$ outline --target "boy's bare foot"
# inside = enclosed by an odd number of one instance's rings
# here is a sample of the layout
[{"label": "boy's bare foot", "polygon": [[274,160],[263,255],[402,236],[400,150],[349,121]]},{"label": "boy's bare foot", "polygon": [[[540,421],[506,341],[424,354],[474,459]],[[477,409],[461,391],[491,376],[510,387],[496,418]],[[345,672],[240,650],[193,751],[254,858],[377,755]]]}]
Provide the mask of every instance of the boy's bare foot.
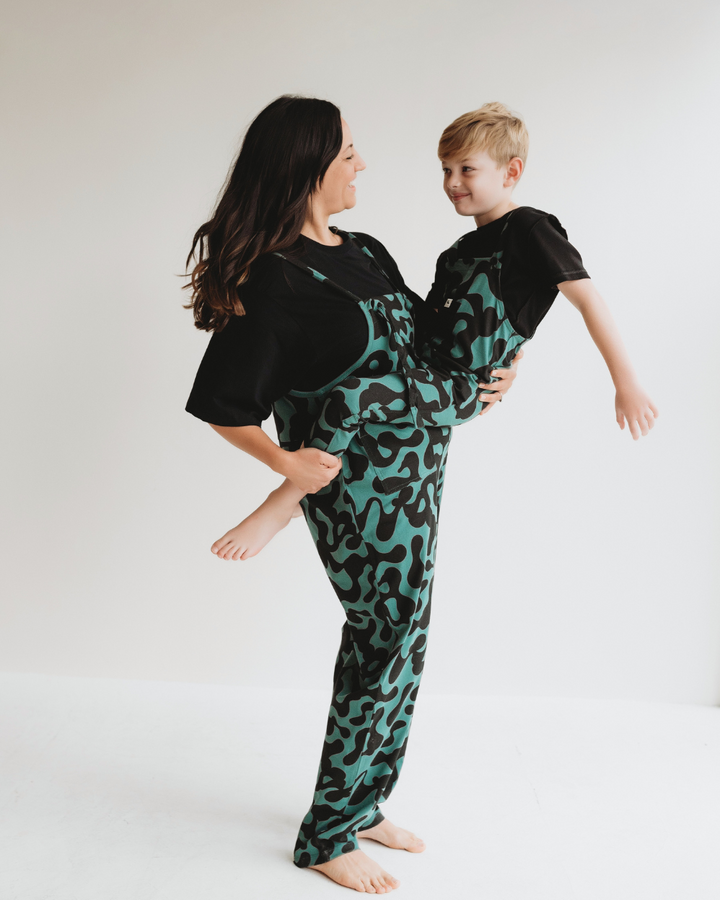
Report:
[{"label": "boy's bare foot", "polygon": [[357,833],[358,838],[365,838],[374,840],[394,849],[403,849],[415,853],[422,852],[427,848],[423,840],[407,830],[399,827],[385,819],[376,826]]},{"label": "boy's bare foot", "polygon": [[360,892],[375,894],[381,894],[388,893],[399,886],[400,882],[383,870],[381,866],[360,850],[356,850],[349,853],[345,853],[327,862],[309,867],[322,873],[341,886],[345,886]]},{"label": "boy's bare foot", "polygon": [[219,558],[227,560],[246,560],[258,554],[275,535],[287,525],[292,518],[302,515],[301,507],[296,503],[290,507],[278,501],[274,490],[261,505],[238,525],[230,530],[211,546],[211,550]]}]

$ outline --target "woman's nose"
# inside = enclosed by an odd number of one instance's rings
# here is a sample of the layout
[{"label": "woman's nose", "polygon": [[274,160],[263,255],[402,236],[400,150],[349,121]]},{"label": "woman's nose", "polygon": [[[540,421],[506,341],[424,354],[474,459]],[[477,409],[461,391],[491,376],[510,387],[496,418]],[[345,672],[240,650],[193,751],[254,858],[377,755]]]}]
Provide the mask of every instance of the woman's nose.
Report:
[{"label": "woman's nose", "polygon": [[355,167],[355,171],[361,171],[366,168],[366,164],[364,160],[356,153]]}]

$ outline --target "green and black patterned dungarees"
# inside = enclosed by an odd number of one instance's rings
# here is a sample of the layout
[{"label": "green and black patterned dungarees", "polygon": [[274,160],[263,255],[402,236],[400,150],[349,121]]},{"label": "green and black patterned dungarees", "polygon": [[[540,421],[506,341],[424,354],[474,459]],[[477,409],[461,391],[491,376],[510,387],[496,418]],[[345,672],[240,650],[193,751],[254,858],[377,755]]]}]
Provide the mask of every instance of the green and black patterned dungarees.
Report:
[{"label": "green and black patterned dungarees", "polygon": [[[281,446],[293,450],[304,442],[342,456],[342,471],[328,486],[301,501],[305,516],[325,569],[347,615],[334,675],[333,695],[313,803],[302,824],[295,851],[295,864],[302,867],[321,863],[357,848],[357,832],[383,820],[378,807],[391,793],[403,761],[426,650],[440,502],[451,426],[471,419],[482,407],[477,401],[477,382],[492,381],[488,373],[493,367],[507,365],[524,339],[513,332],[504,316],[498,290],[499,255],[480,273],[475,259],[471,284],[460,279],[440,318],[445,323],[423,361],[413,351],[414,331],[411,302],[400,290],[363,301],[339,287],[358,304],[367,319],[369,339],[364,353],[351,369],[318,391],[292,392],[273,405]],[[320,284],[328,280],[321,273],[295,262]],[[353,235],[349,235],[369,257],[373,256]]]}]

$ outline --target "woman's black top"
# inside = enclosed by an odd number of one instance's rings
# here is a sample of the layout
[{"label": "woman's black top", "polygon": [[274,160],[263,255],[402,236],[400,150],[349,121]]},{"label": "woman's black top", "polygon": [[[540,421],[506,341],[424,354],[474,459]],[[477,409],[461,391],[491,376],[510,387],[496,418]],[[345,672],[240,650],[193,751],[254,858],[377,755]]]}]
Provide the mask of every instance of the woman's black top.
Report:
[{"label": "woman's black top", "polygon": [[[357,303],[332,284],[322,283],[292,263],[272,254],[260,258],[252,267],[251,277],[238,291],[247,315],[233,316],[222,331],[213,334],[202,360],[186,408],[188,412],[211,424],[227,426],[259,425],[270,415],[272,403],[292,390],[307,391],[318,390],[352,367],[368,346],[367,320]],[[407,294],[421,319],[425,310],[422,299],[407,288],[393,259],[381,243],[365,233],[356,235],[365,244],[389,278],[385,278],[376,264],[343,232],[344,244],[329,247],[301,236],[295,247],[282,253],[304,263],[363,300],[398,290]]]},{"label": "woman's black top", "polygon": [[517,332],[528,339],[532,337],[538,325],[549,309],[558,293],[556,285],[565,281],[589,278],[579,252],[567,239],[567,233],[555,216],[531,207],[524,206],[515,208],[501,217],[466,234],[452,247],[438,258],[434,282],[426,302],[435,309],[441,307],[445,301],[449,278],[447,263],[456,258],[469,261],[481,258],[490,258],[501,249],[500,286],[506,313]]}]

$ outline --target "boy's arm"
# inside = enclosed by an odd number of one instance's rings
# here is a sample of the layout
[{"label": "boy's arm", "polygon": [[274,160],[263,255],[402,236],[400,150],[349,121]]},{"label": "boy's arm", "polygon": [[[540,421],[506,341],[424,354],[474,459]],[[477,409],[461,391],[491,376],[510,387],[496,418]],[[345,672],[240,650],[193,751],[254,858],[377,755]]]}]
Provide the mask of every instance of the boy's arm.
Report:
[{"label": "boy's arm", "polygon": [[659,413],[652,401],[639,384],[616,325],[606,304],[589,278],[558,283],[557,288],[581,313],[590,334],[606,363],[616,389],[615,407],[617,422],[622,430],[627,423],[634,441],[642,435],[647,435]]}]

